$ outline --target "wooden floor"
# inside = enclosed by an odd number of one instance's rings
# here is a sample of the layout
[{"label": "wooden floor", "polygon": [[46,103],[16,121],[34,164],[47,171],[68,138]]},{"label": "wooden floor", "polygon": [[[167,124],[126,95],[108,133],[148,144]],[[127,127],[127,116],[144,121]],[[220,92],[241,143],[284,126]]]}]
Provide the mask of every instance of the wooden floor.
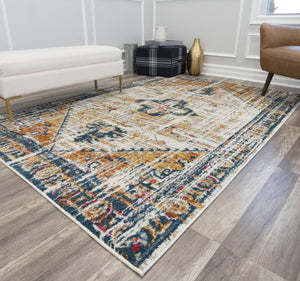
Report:
[{"label": "wooden floor", "polygon": [[[288,280],[300,281],[300,111],[300,107],[240,173],[225,190],[152,268],[142,279],[101,246],[5,166],[0,163],[0,280],[15,281],[53,280],[92,281],[120,280],[124,281],[145,280],[157,281],[164,280],[196,280],[200,281],[237,280],[261,281]],[[136,76],[127,76],[125,80],[136,79]],[[262,86],[257,83],[251,83],[257,86]]]}]

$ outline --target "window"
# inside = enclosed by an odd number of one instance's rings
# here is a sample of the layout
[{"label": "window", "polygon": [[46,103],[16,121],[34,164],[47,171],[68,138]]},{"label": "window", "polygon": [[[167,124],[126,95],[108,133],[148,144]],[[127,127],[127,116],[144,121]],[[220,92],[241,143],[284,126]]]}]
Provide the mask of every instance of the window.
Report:
[{"label": "window", "polygon": [[250,24],[260,24],[264,22],[279,24],[300,25],[300,0],[252,0],[252,7],[250,20]]},{"label": "window", "polygon": [[268,0],[266,15],[273,15],[280,14],[278,15],[289,14],[300,14],[300,1],[298,0]]}]

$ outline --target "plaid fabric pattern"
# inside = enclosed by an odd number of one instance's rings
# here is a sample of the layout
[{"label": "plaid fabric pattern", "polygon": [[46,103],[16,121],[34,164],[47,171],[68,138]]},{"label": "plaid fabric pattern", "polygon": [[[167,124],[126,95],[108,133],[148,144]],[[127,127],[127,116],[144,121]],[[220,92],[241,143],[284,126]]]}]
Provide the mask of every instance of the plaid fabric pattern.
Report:
[{"label": "plaid fabric pattern", "polygon": [[186,46],[182,45],[158,46],[151,45],[149,46],[141,46],[137,48],[136,55],[136,68],[137,74],[143,75],[158,76],[170,77],[175,76],[179,74],[185,73],[186,69],[186,52],[187,54]]}]

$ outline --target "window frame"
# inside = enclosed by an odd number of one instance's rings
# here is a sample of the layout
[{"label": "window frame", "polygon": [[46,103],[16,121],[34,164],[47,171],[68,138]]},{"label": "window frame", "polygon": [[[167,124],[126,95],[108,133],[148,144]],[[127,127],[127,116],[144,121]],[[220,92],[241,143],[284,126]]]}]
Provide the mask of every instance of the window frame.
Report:
[{"label": "window frame", "polygon": [[253,0],[252,3],[250,19],[250,24],[260,24],[264,22],[268,23],[285,24],[296,25],[300,25],[300,15],[298,14],[266,14],[268,0]]}]

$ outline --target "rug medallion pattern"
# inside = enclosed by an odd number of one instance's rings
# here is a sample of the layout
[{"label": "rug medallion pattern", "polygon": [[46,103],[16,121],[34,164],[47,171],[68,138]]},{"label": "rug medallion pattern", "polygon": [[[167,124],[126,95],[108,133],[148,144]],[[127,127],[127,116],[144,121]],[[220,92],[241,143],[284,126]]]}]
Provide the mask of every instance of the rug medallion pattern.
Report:
[{"label": "rug medallion pattern", "polygon": [[260,89],[226,82],[198,78],[183,75],[168,79],[153,78],[128,84],[122,94],[112,88],[18,111],[15,115],[15,122],[9,123],[4,115],[0,119],[0,156],[3,162],[15,171],[47,198],[62,209],[65,213],[86,230],[98,241],[138,273],[143,275],[224,188],[243,166],[252,158],[299,102],[300,96],[294,93],[272,91],[265,97],[260,96]]}]

